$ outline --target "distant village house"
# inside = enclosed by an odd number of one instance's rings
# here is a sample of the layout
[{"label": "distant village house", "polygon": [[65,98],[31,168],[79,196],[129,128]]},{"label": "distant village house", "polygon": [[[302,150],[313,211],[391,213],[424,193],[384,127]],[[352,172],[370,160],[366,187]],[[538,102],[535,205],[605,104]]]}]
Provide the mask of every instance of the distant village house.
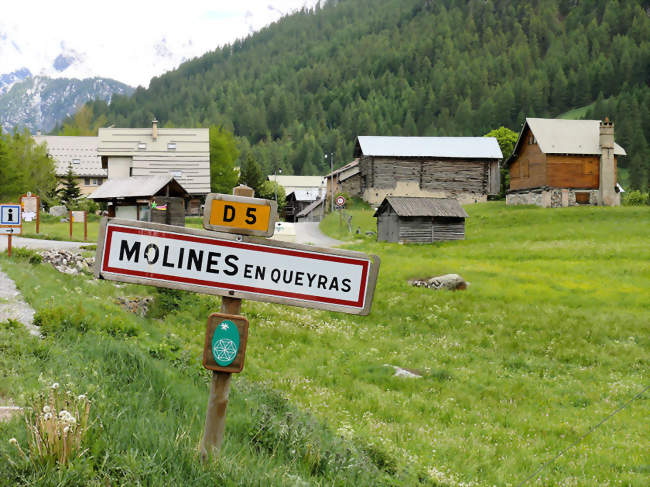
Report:
[{"label": "distant village house", "polygon": [[86,196],[96,190],[107,178],[107,171],[102,166],[97,150],[99,137],[61,136],[47,136],[37,135],[32,138],[39,145],[46,144],[48,154],[55,164],[55,175],[59,181],[65,176],[70,168],[75,176],[75,180],[79,187],[81,194]]},{"label": "distant village house", "polygon": [[620,206],[620,188],[617,184],[617,157],[626,154],[625,150],[614,141],[614,124],[608,120],[571,120],[527,118],[520,134],[512,155],[506,163],[510,176],[510,186],[505,198],[508,205],[530,204],[546,207],[564,207],[584,204],[589,205]]},{"label": "distant village house", "polygon": [[[137,185],[139,180],[143,185],[143,178],[157,178],[156,180],[172,178],[188,195],[185,211],[189,214],[200,214],[202,201],[210,190],[209,129],[205,128],[192,129],[182,128],[159,128],[155,119],[151,128],[100,128],[98,136],[99,140],[97,151],[101,159],[102,168],[106,169],[109,182],[115,180],[123,183],[115,183],[115,187]],[[131,206],[131,214],[135,212],[137,205],[132,201],[127,205],[122,201],[122,206]],[[103,193],[94,193],[91,198],[96,199]]]},{"label": "distant village house", "polygon": [[499,164],[502,154],[496,139],[492,137],[388,137],[358,136],[356,142],[353,156],[359,158],[360,195],[364,200],[373,205],[381,203],[386,196],[454,197],[463,204],[487,201],[487,195],[496,195],[499,191]]}]

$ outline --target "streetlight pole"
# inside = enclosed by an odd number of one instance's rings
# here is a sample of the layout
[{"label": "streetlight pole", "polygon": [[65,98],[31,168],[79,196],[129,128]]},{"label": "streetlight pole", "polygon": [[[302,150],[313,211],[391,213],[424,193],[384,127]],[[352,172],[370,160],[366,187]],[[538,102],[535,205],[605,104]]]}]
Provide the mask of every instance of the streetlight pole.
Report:
[{"label": "streetlight pole", "polygon": [[[333,172],[334,152],[330,152],[332,153],[329,153],[330,165],[330,173],[331,179],[330,183],[331,201],[331,212],[335,211],[334,210],[334,176]],[[328,158],[328,154],[327,153],[323,155],[326,159]]]}]

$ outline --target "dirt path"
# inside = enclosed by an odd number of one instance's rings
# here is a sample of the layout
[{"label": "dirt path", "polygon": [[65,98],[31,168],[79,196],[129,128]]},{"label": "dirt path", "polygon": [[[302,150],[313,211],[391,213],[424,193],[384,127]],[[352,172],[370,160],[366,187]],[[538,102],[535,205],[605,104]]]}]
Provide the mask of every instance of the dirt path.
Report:
[{"label": "dirt path", "polygon": [[0,270],[0,322],[6,321],[10,319],[23,323],[30,333],[35,336],[40,336],[40,331],[38,327],[33,325],[34,311],[29,304],[26,303],[20,292],[16,287],[14,281],[6,274]]}]

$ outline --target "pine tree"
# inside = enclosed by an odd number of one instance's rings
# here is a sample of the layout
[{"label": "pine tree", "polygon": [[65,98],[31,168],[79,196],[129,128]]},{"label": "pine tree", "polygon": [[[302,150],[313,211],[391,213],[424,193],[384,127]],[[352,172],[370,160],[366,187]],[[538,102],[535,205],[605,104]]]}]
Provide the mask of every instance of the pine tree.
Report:
[{"label": "pine tree", "polygon": [[63,179],[61,188],[58,191],[59,197],[68,209],[72,208],[81,195],[80,188],[76,181],[76,176],[70,164],[66,173]]}]

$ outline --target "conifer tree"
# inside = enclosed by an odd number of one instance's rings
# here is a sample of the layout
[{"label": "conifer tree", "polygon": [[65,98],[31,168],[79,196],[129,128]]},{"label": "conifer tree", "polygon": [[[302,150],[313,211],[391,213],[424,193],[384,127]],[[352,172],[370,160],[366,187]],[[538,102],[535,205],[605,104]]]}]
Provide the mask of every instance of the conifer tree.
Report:
[{"label": "conifer tree", "polygon": [[80,188],[76,181],[76,176],[70,164],[66,173],[63,179],[61,188],[58,191],[59,197],[68,209],[72,208],[81,195]]}]

